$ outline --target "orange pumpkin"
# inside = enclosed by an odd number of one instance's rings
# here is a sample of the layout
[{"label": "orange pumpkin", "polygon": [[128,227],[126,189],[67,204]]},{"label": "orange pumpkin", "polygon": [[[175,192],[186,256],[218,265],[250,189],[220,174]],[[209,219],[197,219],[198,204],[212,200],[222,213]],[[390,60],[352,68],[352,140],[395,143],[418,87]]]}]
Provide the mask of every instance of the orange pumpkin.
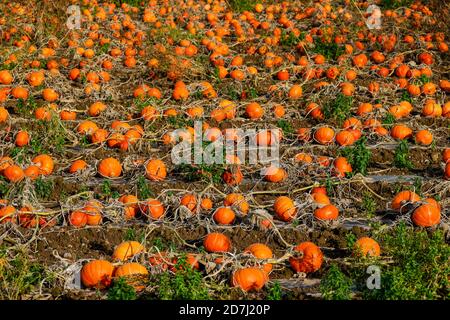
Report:
[{"label": "orange pumpkin", "polygon": [[116,260],[125,261],[138,254],[144,251],[144,246],[138,242],[136,241],[127,241],[120,243],[114,250],[112,258]]},{"label": "orange pumpkin", "polygon": [[219,224],[222,225],[227,225],[232,224],[235,219],[235,214],[233,210],[229,207],[220,207],[214,212],[213,217],[214,221]]},{"label": "orange pumpkin", "polygon": [[203,242],[203,245],[206,251],[211,253],[214,252],[229,252],[231,248],[231,240],[225,235],[221,233],[209,233],[205,238]]},{"label": "orange pumpkin", "polygon": [[420,201],[421,200],[420,196],[413,192],[413,191],[406,190],[398,193],[394,198],[391,203],[391,208],[394,210],[402,212],[407,206],[409,204]]},{"label": "orange pumpkin", "polygon": [[356,254],[359,254],[365,256],[380,256],[380,252],[381,252],[379,244],[373,239],[368,237],[362,237],[356,241],[355,246]]},{"label": "orange pumpkin", "polygon": [[236,208],[238,211],[245,215],[247,214],[249,209],[249,205],[242,194],[234,193],[230,193],[232,194],[227,195],[224,200],[223,202],[225,206]]},{"label": "orange pumpkin", "polygon": [[415,225],[422,227],[431,227],[436,225],[440,223],[441,213],[439,207],[431,203],[427,203],[422,205],[413,211],[411,218]]},{"label": "orange pumpkin", "polygon": [[167,175],[166,167],[163,161],[162,161],[158,159],[152,159],[147,163],[146,168],[146,174],[147,178],[153,181],[161,181],[165,179]]},{"label": "orange pumpkin", "polygon": [[122,166],[118,160],[114,158],[107,158],[102,160],[101,160],[98,166],[98,173],[104,177],[112,178],[115,178],[120,176],[122,172]]},{"label": "orange pumpkin", "polygon": [[337,219],[339,215],[338,209],[333,205],[331,203],[320,208],[318,208],[314,211],[314,215],[317,219],[322,220],[333,220]]},{"label": "orange pumpkin", "polygon": [[[245,252],[249,253],[258,259],[271,259],[273,258],[273,254],[271,249],[266,245],[261,243],[254,243],[246,248],[244,251]],[[272,264],[270,263],[266,263],[262,265],[264,271],[268,273],[270,273],[272,269]]]},{"label": "orange pumpkin", "polygon": [[319,270],[322,264],[323,260],[323,254],[319,247],[314,244],[315,243],[309,242],[303,242],[295,247],[294,251],[300,252],[304,255],[300,258],[292,257],[289,260],[291,266],[294,271],[299,272],[310,273]]},{"label": "orange pumpkin", "polygon": [[333,129],[329,127],[322,127],[318,129],[317,129],[314,134],[314,139],[319,143],[325,145],[332,143],[334,139],[335,133]]},{"label": "orange pumpkin", "polygon": [[105,260],[93,260],[84,265],[82,269],[80,274],[81,280],[84,286],[90,288],[96,288],[100,289],[109,287],[111,283],[111,279],[113,272],[114,268],[112,264]]},{"label": "orange pumpkin", "polygon": [[232,282],[233,286],[238,287],[247,292],[250,291],[257,291],[263,288],[267,281],[268,281],[268,277],[267,273],[263,270],[258,268],[252,267],[245,268],[239,269],[233,273],[232,278]]},{"label": "orange pumpkin", "polygon": [[289,197],[283,196],[279,196],[275,201],[274,206],[274,210],[276,214],[279,219],[286,222],[290,221],[296,217],[297,213],[297,207],[296,209],[295,204]]}]

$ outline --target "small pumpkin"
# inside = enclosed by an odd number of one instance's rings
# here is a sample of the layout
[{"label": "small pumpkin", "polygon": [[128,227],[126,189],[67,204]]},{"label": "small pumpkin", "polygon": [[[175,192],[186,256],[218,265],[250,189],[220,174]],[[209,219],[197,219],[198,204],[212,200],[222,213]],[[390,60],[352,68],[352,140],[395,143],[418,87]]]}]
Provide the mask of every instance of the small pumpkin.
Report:
[{"label": "small pumpkin", "polygon": [[365,256],[380,256],[381,251],[378,242],[373,239],[369,237],[363,237],[359,239],[358,239],[355,244],[355,253],[358,254]]},{"label": "small pumpkin", "polygon": [[320,208],[318,208],[314,211],[314,215],[317,219],[322,220],[333,220],[337,219],[339,215],[339,210],[333,205],[331,203]]},{"label": "small pumpkin", "polygon": [[235,193],[231,193],[226,196],[223,202],[225,206],[236,208],[238,211],[245,215],[247,214],[249,209],[249,205],[242,194]]},{"label": "small pumpkin", "polygon": [[98,173],[104,177],[112,178],[115,178],[120,176],[122,172],[122,166],[118,160],[112,157],[101,160],[98,166]]},{"label": "small pumpkin", "polygon": [[235,219],[236,216],[233,210],[229,207],[219,207],[213,214],[213,218],[215,222],[221,225],[227,225],[232,224]]},{"label": "small pumpkin", "polygon": [[439,207],[431,203],[427,203],[422,205],[415,209],[411,217],[414,224],[421,227],[431,227],[436,225],[440,223],[441,213]]},{"label": "small pumpkin", "polygon": [[[245,252],[249,253],[255,257],[255,258],[262,259],[271,259],[273,258],[273,254],[271,249],[266,245],[261,243],[254,243],[247,247],[244,251]],[[272,268],[272,264],[270,263],[266,263],[262,265],[264,271],[268,272],[267,273],[271,272]]]},{"label": "small pumpkin", "polygon": [[406,208],[407,210],[408,205],[421,200],[420,196],[415,193],[415,192],[407,190],[398,193],[393,199],[391,203],[391,208],[394,210],[402,212]]}]

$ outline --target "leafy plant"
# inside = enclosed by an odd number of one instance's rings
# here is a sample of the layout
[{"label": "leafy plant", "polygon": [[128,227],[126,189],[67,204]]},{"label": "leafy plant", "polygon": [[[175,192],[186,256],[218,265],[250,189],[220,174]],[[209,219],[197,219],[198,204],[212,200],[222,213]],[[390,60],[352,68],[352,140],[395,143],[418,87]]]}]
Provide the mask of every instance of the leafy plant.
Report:
[{"label": "leafy plant", "polygon": [[278,281],[276,281],[269,287],[268,292],[268,294],[266,298],[268,300],[282,300],[282,290],[280,285]]},{"label": "leafy plant", "polygon": [[150,188],[145,177],[143,176],[139,176],[137,182],[137,188],[138,198],[141,199],[146,199],[154,197],[154,193],[153,192]]},{"label": "leafy plant", "polygon": [[409,158],[409,149],[408,142],[405,140],[401,140],[395,150],[394,159],[394,165],[399,168],[403,168],[412,169],[413,165]]},{"label": "leafy plant", "polygon": [[367,168],[370,162],[371,156],[371,151],[367,148],[366,143],[367,139],[363,136],[351,147],[347,147],[341,150],[341,154],[347,158],[353,169],[353,172],[358,172],[364,175],[367,174]]},{"label": "leafy plant", "polygon": [[334,42],[328,42],[316,41],[315,43],[315,47],[313,48],[313,52],[323,55],[327,60],[337,60],[337,58],[345,52],[344,48]]},{"label": "leafy plant", "polygon": [[293,127],[291,123],[283,119],[281,119],[277,121],[277,126],[281,129],[282,129],[284,136],[291,136],[295,133],[295,129]]},{"label": "leafy plant", "polygon": [[336,119],[341,123],[351,115],[351,107],[353,102],[353,98],[342,94],[339,94],[334,100],[330,101],[324,105],[323,112],[325,117],[329,119]]},{"label": "leafy plant", "polygon": [[395,117],[390,113],[388,113],[383,117],[382,122],[382,124],[386,125],[390,125],[394,124],[396,120],[395,121]]},{"label": "leafy plant", "polygon": [[227,0],[228,3],[232,10],[236,12],[241,13],[245,11],[252,11],[254,7],[257,2],[256,0]]},{"label": "leafy plant", "polygon": [[51,180],[47,180],[41,177],[39,177],[35,180],[34,185],[35,191],[37,196],[42,199],[49,199],[52,193],[54,186],[53,182]]},{"label": "leafy plant", "polygon": [[204,300],[209,299],[209,295],[207,287],[206,287],[201,273],[190,266],[187,262],[184,255],[177,260],[175,267],[176,271],[174,275],[166,272],[159,275],[158,297],[163,300]]},{"label": "leafy plant", "polygon": [[384,251],[387,256],[391,256],[394,263],[386,267],[381,270],[381,288],[378,290],[370,290],[364,287],[364,298],[387,300],[410,300],[437,299],[448,298],[450,293],[449,290],[450,265],[448,262],[450,258],[450,247],[446,242],[444,234],[440,229],[432,233],[428,233],[424,230],[417,231],[410,227],[407,227],[405,223],[400,223],[392,232],[383,234],[382,237],[383,244],[382,245]]},{"label": "leafy plant", "polygon": [[120,194],[116,191],[114,190],[113,192],[112,188],[111,183],[109,180],[105,180],[102,184],[101,189],[102,189],[102,193],[107,197],[118,198],[120,197]]},{"label": "leafy plant", "polygon": [[368,218],[373,217],[376,211],[376,207],[377,203],[376,202],[372,196],[371,193],[366,191],[366,192],[363,193],[362,204],[363,211],[364,209],[366,214]]},{"label": "leafy plant", "polygon": [[329,269],[327,273],[321,281],[320,286],[320,290],[324,299],[327,300],[349,300],[351,297],[351,290],[352,282],[339,268],[336,264],[332,264]]},{"label": "leafy plant", "polygon": [[129,285],[124,277],[120,277],[119,279],[114,280],[112,285],[108,291],[108,300],[136,300],[137,296],[136,292],[133,286]]},{"label": "leafy plant", "polygon": [[225,170],[223,165],[217,164],[213,164],[209,165],[205,164],[194,165],[188,164],[180,164],[175,167],[175,172],[179,173],[179,174],[183,175],[188,182],[201,180],[204,181],[211,181],[214,183],[222,183],[222,176]]},{"label": "leafy plant", "polygon": [[304,34],[302,33],[301,33],[298,35],[296,35],[292,32],[288,32],[284,30],[283,29],[280,39],[280,45],[283,46],[290,47],[294,47],[298,45],[304,38]]},{"label": "leafy plant", "polygon": [[382,0],[380,4],[383,7],[387,9],[395,9],[401,7],[409,7],[413,1],[414,0]]}]

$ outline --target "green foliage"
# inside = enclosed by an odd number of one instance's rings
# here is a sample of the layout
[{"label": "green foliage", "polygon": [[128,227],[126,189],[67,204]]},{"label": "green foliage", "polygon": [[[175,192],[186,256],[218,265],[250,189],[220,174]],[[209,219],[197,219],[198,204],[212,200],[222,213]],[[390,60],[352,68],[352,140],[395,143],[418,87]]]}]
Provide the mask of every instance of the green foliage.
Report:
[{"label": "green foliage", "polygon": [[406,90],[402,92],[401,100],[403,101],[407,101],[411,103],[413,102],[412,96],[410,95],[408,91],[406,91]]},{"label": "green foliage", "polygon": [[346,96],[340,93],[335,99],[328,102],[324,105],[323,110],[324,116],[328,119],[336,119],[340,123],[351,116],[351,107],[353,102],[353,98]]},{"label": "green foliage", "polygon": [[396,9],[402,7],[408,7],[412,4],[413,0],[382,0],[380,4],[383,8],[388,9]]},{"label": "green foliage", "polygon": [[382,124],[386,125],[390,125],[394,124],[396,120],[394,116],[390,113],[388,113],[383,117],[382,122]]},{"label": "green foliage", "polygon": [[0,177],[0,195],[3,197],[7,194],[10,189],[10,185],[9,184],[5,177],[1,176]]},{"label": "green foliage", "polygon": [[33,263],[29,261],[27,255],[24,253],[20,252],[10,261],[6,256],[6,252],[2,251],[0,253],[0,299],[13,300],[19,299],[25,294],[27,294],[34,290],[37,286],[46,282],[50,282],[54,281],[53,275],[47,272],[47,270],[41,265],[37,263]]},{"label": "green foliage", "polygon": [[187,119],[185,116],[181,115],[176,115],[178,116],[173,116],[167,117],[167,122],[172,126],[177,129],[181,128],[185,128],[189,126],[192,127],[194,126],[194,123],[192,119]]},{"label": "green foliage", "polygon": [[287,137],[291,136],[295,133],[295,129],[293,127],[291,123],[283,119],[281,119],[277,121],[277,126],[283,131],[283,135]]},{"label": "green foliage", "polygon": [[348,232],[345,236],[346,241],[347,245],[347,248],[352,249],[353,249],[354,246],[357,240],[357,238],[355,234],[351,232]]},{"label": "green foliage", "polygon": [[113,190],[112,189],[111,183],[109,180],[105,180],[102,184],[101,188],[102,190],[103,195],[107,197],[111,197],[115,199],[119,198],[120,196],[120,195],[117,191]]},{"label": "green foliage", "polygon": [[304,38],[304,34],[302,33],[300,33],[300,35],[296,35],[292,32],[288,32],[284,30],[283,29],[280,39],[280,45],[283,46],[290,47],[294,47],[298,45]]},{"label": "green foliage", "polygon": [[338,57],[344,53],[345,51],[343,47],[339,45],[334,42],[323,42],[315,41],[315,46],[312,51],[318,54],[320,54],[324,56],[327,60],[332,60],[336,61]]},{"label": "green foliage", "polygon": [[187,262],[185,256],[178,258],[175,268],[176,270],[175,274],[171,274],[167,272],[158,275],[159,279],[158,298],[164,300],[204,300],[209,299],[209,294],[201,273],[190,266]]},{"label": "green foliage", "polygon": [[276,281],[269,287],[268,292],[268,294],[266,298],[268,300],[282,300],[282,290],[280,285],[278,281]]},{"label": "green foliage", "polygon": [[124,277],[120,277],[119,279],[114,280],[112,285],[108,291],[108,300],[136,300],[137,297],[136,292],[133,286],[129,285]]},{"label": "green foliage", "polygon": [[367,148],[366,143],[367,139],[363,136],[351,147],[347,147],[341,150],[341,154],[347,158],[353,169],[353,173],[356,172],[360,173],[364,175],[367,174],[367,168],[370,162],[371,156],[371,151]]},{"label": "green foliage", "polygon": [[225,170],[223,165],[217,164],[213,164],[209,165],[205,164],[194,165],[188,164],[180,164],[175,167],[175,171],[183,176],[184,176],[185,180],[189,182],[198,181],[205,181],[212,182],[217,184],[222,183],[222,176]]},{"label": "green foliage", "polygon": [[424,230],[417,231],[410,227],[407,227],[404,223],[400,223],[392,232],[382,235],[382,247],[386,256],[391,256],[394,263],[381,270],[381,288],[378,290],[371,290],[365,289],[364,294],[365,298],[387,300],[416,300],[449,298],[450,279],[450,247],[446,242],[444,233],[440,230],[434,232],[429,234]]},{"label": "green foliage", "polygon": [[401,140],[395,150],[394,159],[394,165],[399,168],[403,168],[412,169],[413,165],[409,158],[409,149],[408,142],[405,140]]},{"label": "green foliage", "polygon": [[154,193],[153,192],[150,188],[149,184],[147,182],[146,178],[143,176],[139,176],[137,182],[137,188],[138,198],[141,199],[146,199],[154,197]]},{"label": "green foliage", "polygon": [[245,11],[253,11],[254,8],[258,1],[256,0],[227,0],[228,3],[230,7],[234,12],[241,13]]},{"label": "green foliage", "polygon": [[54,186],[53,181],[40,177],[39,177],[34,181],[34,186],[36,194],[40,199],[44,199],[45,200],[49,199],[52,193]]},{"label": "green foliage", "polygon": [[17,112],[21,115],[24,116],[30,115],[33,112],[38,108],[38,106],[33,96],[31,94],[26,100],[20,99],[19,99],[17,104],[16,107]]},{"label": "green foliage", "polygon": [[373,217],[376,211],[376,208],[377,204],[372,195],[370,192],[365,191],[363,194],[362,202],[362,206],[363,210],[365,210],[364,214],[368,217],[370,218]]},{"label": "green foliage", "polygon": [[320,286],[320,290],[324,299],[327,300],[349,300],[351,297],[351,290],[352,282],[339,268],[336,264],[332,264],[329,269],[327,273],[321,281]]}]

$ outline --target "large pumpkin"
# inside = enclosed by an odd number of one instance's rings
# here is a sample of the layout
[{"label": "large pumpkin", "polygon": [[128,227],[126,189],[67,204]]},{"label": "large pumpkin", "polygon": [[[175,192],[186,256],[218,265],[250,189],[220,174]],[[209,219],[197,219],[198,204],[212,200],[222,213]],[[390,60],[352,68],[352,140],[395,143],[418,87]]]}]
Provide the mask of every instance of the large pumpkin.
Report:
[{"label": "large pumpkin", "polygon": [[298,272],[302,272],[309,273],[317,271],[321,267],[323,260],[323,254],[319,247],[314,244],[315,243],[309,242],[303,242],[294,248],[294,250],[303,254],[302,258],[291,257],[289,260],[291,266],[294,271]]},{"label": "large pumpkin", "polygon": [[231,247],[231,240],[225,235],[221,233],[209,233],[205,238],[203,244],[206,251],[211,252],[226,252],[230,251]]},{"label": "large pumpkin", "polygon": [[264,287],[265,283],[268,281],[268,277],[267,273],[263,270],[259,268],[253,267],[249,267],[247,268],[243,268],[238,270],[234,272],[232,278],[232,282],[233,286],[238,287],[245,291],[250,291],[254,290],[255,291],[259,290]]},{"label": "large pumpkin", "polygon": [[105,260],[94,260],[84,265],[81,271],[81,280],[84,286],[89,288],[94,287],[99,289],[108,287],[110,285],[113,272],[114,268],[112,264]]},{"label": "large pumpkin", "polygon": [[140,243],[136,241],[125,241],[118,245],[115,249],[113,255],[113,259],[123,261],[127,260],[135,255],[144,251],[144,246]]}]

